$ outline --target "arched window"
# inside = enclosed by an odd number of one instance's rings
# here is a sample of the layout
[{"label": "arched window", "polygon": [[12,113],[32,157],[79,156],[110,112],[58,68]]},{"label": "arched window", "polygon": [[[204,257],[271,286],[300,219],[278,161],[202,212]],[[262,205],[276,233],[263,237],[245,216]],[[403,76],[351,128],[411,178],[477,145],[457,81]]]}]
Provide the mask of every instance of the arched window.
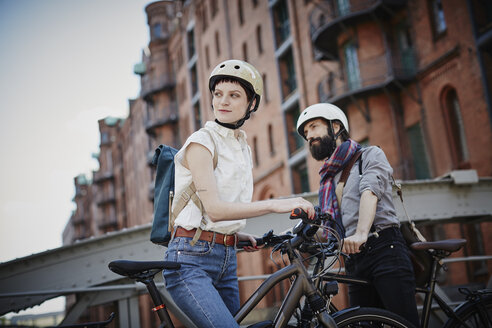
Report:
[{"label": "arched window", "polygon": [[257,168],[259,165],[259,154],[257,138],[256,135],[253,139],[253,154],[254,164]]},{"label": "arched window", "polygon": [[263,53],[263,47],[262,36],[261,25],[258,25],[256,29],[256,35],[257,43],[258,53],[261,54]]},{"label": "arched window", "polygon": [[274,156],[275,154],[275,146],[274,142],[273,129],[272,124],[269,124],[268,127],[268,134],[269,144],[270,156]]},{"label": "arched window", "polygon": [[248,62],[248,53],[247,44],[245,41],[242,46],[243,57],[244,61]]},{"label": "arched window", "polygon": [[469,156],[467,147],[466,138],[460,103],[455,88],[448,88],[443,91],[441,99],[443,113],[449,145],[453,161],[453,168],[468,168],[469,166],[468,159],[469,161]]}]

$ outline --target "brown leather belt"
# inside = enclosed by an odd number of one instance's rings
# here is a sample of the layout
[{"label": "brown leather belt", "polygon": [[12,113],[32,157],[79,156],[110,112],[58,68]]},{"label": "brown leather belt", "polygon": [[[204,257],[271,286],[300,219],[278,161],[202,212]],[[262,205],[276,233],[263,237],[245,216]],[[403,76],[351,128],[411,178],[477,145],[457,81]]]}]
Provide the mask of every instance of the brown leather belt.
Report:
[{"label": "brown leather belt", "polygon": [[[237,234],[223,234],[211,231],[202,231],[198,240],[210,242],[216,241],[214,243],[229,246],[235,246],[236,242]],[[174,237],[186,237],[193,238],[197,229],[187,230],[181,227],[177,227]]]}]

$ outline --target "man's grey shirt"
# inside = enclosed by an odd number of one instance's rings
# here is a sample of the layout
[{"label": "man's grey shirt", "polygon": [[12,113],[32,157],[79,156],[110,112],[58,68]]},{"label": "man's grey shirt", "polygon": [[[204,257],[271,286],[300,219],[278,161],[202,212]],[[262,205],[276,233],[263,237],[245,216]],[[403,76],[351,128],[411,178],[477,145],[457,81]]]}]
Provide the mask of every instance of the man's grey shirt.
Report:
[{"label": "man's grey shirt", "polygon": [[[346,237],[353,235],[355,233],[359,217],[359,209],[361,194],[367,190],[371,190],[376,196],[378,200],[376,212],[373,224],[377,231],[381,230],[389,226],[398,226],[399,222],[393,202],[392,191],[392,175],[393,171],[383,151],[379,147],[373,146],[361,149],[361,159],[354,164],[351,170],[343,191],[341,209],[342,219],[345,230]],[[341,176],[341,172],[336,175],[335,180],[337,184]],[[359,176],[359,166],[362,162],[362,176]]]}]

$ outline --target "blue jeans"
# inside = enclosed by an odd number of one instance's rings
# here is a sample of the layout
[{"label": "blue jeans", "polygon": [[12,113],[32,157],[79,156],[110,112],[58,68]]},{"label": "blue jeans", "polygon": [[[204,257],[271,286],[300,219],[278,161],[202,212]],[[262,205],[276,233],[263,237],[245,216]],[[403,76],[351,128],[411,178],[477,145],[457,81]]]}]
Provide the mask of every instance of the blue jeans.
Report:
[{"label": "blue jeans", "polygon": [[234,246],[227,246],[198,240],[194,246],[190,245],[191,238],[183,237],[176,237],[170,242],[166,253],[165,260],[178,262],[182,263],[181,268],[177,270],[165,270],[163,274],[167,289],[180,309],[200,328],[213,327],[239,327],[233,316],[240,308],[237,274],[237,267],[236,252]]},{"label": "blue jeans", "polygon": [[368,286],[356,285],[349,285],[349,297],[351,306],[372,307],[384,308],[403,317],[418,327],[420,327],[415,297],[415,281],[412,263],[408,254],[408,250],[399,228],[388,228],[381,231],[378,238],[372,237],[367,240],[364,250],[357,254],[351,256],[345,262],[345,269],[350,276],[368,279],[372,284]]}]

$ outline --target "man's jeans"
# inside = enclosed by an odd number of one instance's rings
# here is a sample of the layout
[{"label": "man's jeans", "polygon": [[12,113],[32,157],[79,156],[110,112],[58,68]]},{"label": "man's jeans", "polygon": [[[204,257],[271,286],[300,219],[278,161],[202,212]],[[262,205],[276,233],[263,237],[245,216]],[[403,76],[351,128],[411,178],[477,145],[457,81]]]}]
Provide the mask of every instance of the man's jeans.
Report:
[{"label": "man's jeans", "polygon": [[176,261],[182,263],[180,270],[165,270],[163,274],[165,281],[166,287],[175,302],[188,317],[200,328],[213,327],[239,327],[233,316],[239,309],[239,293],[238,289],[236,252],[234,246],[227,246],[198,240],[194,246],[189,245],[191,238],[183,237],[176,237],[170,243],[165,257],[166,261]]},{"label": "man's jeans", "polygon": [[415,281],[413,269],[408,253],[408,249],[402,236],[399,228],[388,228],[381,231],[378,238],[374,237],[369,238],[364,248],[360,253],[351,255],[345,262],[346,273],[354,277],[367,279],[371,282],[371,286],[363,286],[354,284],[349,286],[350,305],[355,306],[384,308],[403,317],[418,327],[420,327],[415,297]]}]

